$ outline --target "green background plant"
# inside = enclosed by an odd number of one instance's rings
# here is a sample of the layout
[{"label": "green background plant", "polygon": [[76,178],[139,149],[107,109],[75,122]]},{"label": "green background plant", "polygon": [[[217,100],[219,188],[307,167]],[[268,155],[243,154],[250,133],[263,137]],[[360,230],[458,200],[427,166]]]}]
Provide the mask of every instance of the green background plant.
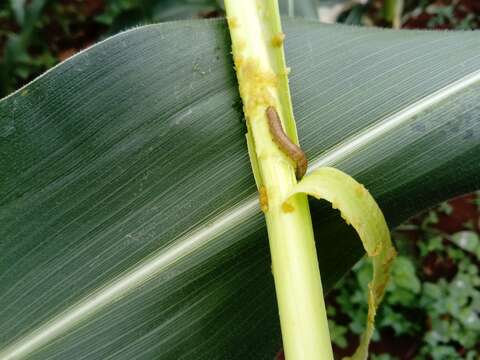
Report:
[{"label": "green background plant", "polygon": [[[418,217],[415,222],[405,224],[393,234],[400,253],[394,264],[391,283],[387,288],[385,298],[377,316],[377,331],[374,340],[381,341],[381,333],[392,331],[395,336],[407,335],[420,340],[414,354],[416,359],[435,359],[456,358],[477,359],[480,355],[477,349],[480,343],[480,324],[478,311],[480,303],[480,278],[478,265],[479,255],[479,233],[466,229],[450,235],[438,231],[435,226],[438,222],[439,214],[451,214],[452,207],[446,202]],[[363,260],[355,266],[347,277],[337,284],[330,298],[330,325],[334,336],[333,341],[340,349],[348,346],[347,337],[349,332],[357,335],[361,333],[363,318],[367,307],[361,300],[366,294],[371,268],[367,261]],[[431,273],[429,261],[433,257],[439,261],[452,260],[452,269],[447,276],[432,279],[427,276]],[[414,230],[420,232],[420,237],[413,240],[405,235]],[[347,320],[341,316],[347,316]]]}]

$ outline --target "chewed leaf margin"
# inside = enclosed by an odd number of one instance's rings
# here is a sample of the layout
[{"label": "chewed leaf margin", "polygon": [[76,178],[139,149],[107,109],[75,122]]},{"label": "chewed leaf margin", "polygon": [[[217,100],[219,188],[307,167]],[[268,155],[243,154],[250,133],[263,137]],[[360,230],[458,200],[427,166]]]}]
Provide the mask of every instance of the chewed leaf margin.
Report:
[{"label": "chewed leaf margin", "polygon": [[390,272],[396,252],[392,244],[388,227],[382,212],[378,205],[365,187],[343,172],[332,167],[322,167],[303,178],[294,188],[283,204],[287,204],[289,199],[296,194],[303,193],[313,196],[318,199],[323,199],[329,201],[333,208],[340,210],[342,218],[356,230],[365,249],[373,264],[373,280],[369,283],[368,310],[367,323],[359,346],[352,357],[345,359],[358,360],[367,359],[369,343],[373,333],[376,311],[382,299],[390,276]]}]

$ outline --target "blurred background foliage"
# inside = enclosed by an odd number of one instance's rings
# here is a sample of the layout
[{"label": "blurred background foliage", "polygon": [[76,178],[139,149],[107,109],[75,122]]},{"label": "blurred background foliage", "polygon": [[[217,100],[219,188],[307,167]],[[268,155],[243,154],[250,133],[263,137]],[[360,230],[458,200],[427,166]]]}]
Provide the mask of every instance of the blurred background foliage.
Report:
[{"label": "blurred background foliage", "polygon": [[[150,23],[191,18],[207,18],[224,16],[222,0],[3,0],[0,4],[0,98],[5,96],[61,61],[107,36],[132,27]],[[474,29],[480,27],[480,1],[475,0],[285,0],[280,0],[281,12],[286,15],[315,19],[319,19],[323,22],[339,22],[356,25],[390,27],[444,29]]]},{"label": "blurred background foliage", "polygon": [[[392,235],[400,254],[394,266],[393,277],[378,316],[378,324],[372,348],[372,359],[480,359],[480,238],[480,194],[476,193],[452,200],[427,211],[398,228]],[[224,15],[222,1],[210,0],[4,0],[0,5],[0,97],[6,96],[53,66],[103,38],[132,27],[150,23],[183,19],[220,17]],[[356,25],[417,29],[449,29],[464,30],[477,29],[480,25],[480,0],[280,0],[281,11],[285,15]],[[328,309],[332,336],[337,357],[350,353],[357,343],[367,313],[366,298],[367,284],[371,270],[368,261],[361,261],[328,296]]]},{"label": "blurred background foliage", "polygon": [[[387,288],[385,297],[377,315],[377,327],[371,347],[373,354],[372,359],[432,359],[436,360],[451,359],[480,359],[480,240],[479,236],[480,218],[480,191],[445,202],[412,219],[395,230],[392,235],[399,254],[393,267],[392,279]],[[364,259],[342,280],[328,296],[327,309],[332,338],[337,356],[351,353],[366,320],[367,306],[364,300],[367,296],[367,285],[371,275],[370,263]]]}]

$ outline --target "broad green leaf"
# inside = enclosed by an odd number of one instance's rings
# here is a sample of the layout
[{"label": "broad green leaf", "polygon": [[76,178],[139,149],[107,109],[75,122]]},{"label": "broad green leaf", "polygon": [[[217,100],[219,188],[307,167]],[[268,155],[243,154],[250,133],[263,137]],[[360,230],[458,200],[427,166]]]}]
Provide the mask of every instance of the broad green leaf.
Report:
[{"label": "broad green leaf", "polygon": [[[111,38],[71,58],[0,103],[0,359],[40,359],[271,359],[281,345],[266,235],[247,155],[241,111],[225,22],[220,20],[165,23],[134,29]],[[300,142],[309,157],[312,169],[327,165],[341,168],[366,186],[379,203],[391,227],[422,209],[452,196],[480,187],[480,124],[478,120],[480,93],[480,39],[475,32],[401,32],[322,25],[312,21],[285,21],[287,64],[292,67],[290,82]],[[355,235],[332,210],[312,203],[321,271],[325,288],[330,288],[363,254]]]}]

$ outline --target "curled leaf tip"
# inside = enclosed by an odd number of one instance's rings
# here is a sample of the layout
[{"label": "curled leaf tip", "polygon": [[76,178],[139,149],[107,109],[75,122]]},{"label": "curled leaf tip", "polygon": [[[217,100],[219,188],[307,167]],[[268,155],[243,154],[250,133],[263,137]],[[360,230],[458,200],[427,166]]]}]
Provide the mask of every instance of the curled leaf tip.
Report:
[{"label": "curled leaf tip", "polygon": [[390,269],[396,254],[395,250],[391,242],[389,230],[381,210],[367,189],[348,175],[334,168],[325,167],[317,170],[306,176],[295,186],[290,194],[285,200],[284,205],[292,195],[299,193],[305,193],[319,199],[324,199],[330,202],[333,208],[339,209],[341,216],[347,224],[351,224],[357,232],[364,247],[373,264],[373,280],[369,283],[368,312],[366,326],[359,346],[352,357],[343,358],[346,360],[367,360],[369,343],[374,329],[374,321],[377,308],[383,297],[390,275]]}]

